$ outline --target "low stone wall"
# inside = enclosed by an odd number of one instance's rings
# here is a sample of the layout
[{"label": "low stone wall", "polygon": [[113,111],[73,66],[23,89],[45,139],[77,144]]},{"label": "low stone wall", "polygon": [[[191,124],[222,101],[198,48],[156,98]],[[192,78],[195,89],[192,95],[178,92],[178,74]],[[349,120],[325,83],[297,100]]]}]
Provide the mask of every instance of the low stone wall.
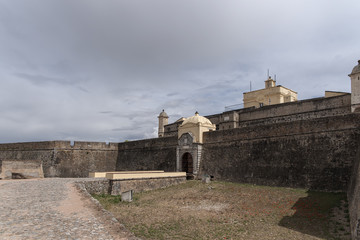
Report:
[{"label": "low stone wall", "polygon": [[360,147],[359,145],[358,151],[353,169],[352,175],[347,195],[349,204],[350,223],[352,239],[356,240],[360,239]]},{"label": "low stone wall", "polygon": [[165,178],[148,178],[140,179],[118,180],[110,180],[105,178],[87,179],[79,179],[76,183],[77,188],[85,190],[90,194],[104,194],[119,195],[124,192],[132,190],[134,191],[134,193],[153,190],[179,184],[186,182],[186,177],[169,177]]},{"label": "low stone wall", "polygon": [[82,180],[76,181],[76,185],[79,189],[83,189],[87,191],[90,194],[110,194],[111,192],[110,183],[108,179],[104,178],[98,178],[96,179]]},{"label": "low stone wall", "polygon": [[113,195],[119,195],[124,192],[126,192],[132,190],[135,192],[133,193],[158,189],[161,188],[169,187],[170,186],[175,185],[186,182],[186,177],[170,177],[166,178],[152,178],[144,179],[122,180],[110,180],[110,185],[112,190],[111,193]]}]

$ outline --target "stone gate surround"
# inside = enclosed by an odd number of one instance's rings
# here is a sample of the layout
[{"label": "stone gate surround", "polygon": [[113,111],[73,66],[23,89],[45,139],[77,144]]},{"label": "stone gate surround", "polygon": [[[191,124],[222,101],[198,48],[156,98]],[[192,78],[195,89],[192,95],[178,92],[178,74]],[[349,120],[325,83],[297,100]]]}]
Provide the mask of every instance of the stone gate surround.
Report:
[{"label": "stone gate surround", "polygon": [[177,173],[182,171],[182,159],[185,153],[190,153],[192,157],[193,161],[193,170],[192,174],[187,174],[191,177],[194,177],[199,173],[201,157],[202,148],[202,144],[198,143],[194,143],[194,138],[191,132],[190,132],[182,134],[178,141],[178,145],[176,151],[176,169]]}]

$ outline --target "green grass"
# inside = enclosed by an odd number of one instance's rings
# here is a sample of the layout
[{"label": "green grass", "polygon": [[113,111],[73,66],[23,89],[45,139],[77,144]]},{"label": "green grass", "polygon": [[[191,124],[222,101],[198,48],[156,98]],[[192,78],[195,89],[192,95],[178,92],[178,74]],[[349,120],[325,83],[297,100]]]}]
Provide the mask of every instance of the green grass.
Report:
[{"label": "green grass", "polygon": [[115,204],[117,204],[121,202],[121,196],[119,195],[114,195],[116,196],[105,194],[92,194],[92,197],[96,199],[102,204],[105,209],[109,209],[109,207]]}]

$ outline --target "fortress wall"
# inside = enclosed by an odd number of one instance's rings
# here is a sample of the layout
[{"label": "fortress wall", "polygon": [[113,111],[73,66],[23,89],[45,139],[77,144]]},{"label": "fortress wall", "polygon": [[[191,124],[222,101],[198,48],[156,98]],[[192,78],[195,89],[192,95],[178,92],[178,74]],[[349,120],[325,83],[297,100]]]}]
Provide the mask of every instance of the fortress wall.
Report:
[{"label": "fortress wall", "polygon": [[125,170],[153,170],[176,171],[176,149],[178,142],[177,137],[161,137],[163,138],[158,138],[136,141],[120,143],[119,145],[118,158],[116,166],[116,171]]},{"label": "fortress wall", "polygon": [[118,143],[112,143],[108,144],[100,142],[74,142],[74,146],[71,146],[70,141],[48,141],[46,142],[38,142],[18,143],[0,144],[0,168],[1,170],[2,160],[27,161],[41,161],[45,177],[87,177],[89,171],[114,171],[116,165],[118,150]]},{"label": "fortress wall", "polygon": [[356,159],[356,160],[353,168],[352,175],[347,194],[349,205],[350,222],[352,239],[356,239],[360,238],[360,144],[357,152]]},{"label": "fortress wall", "polygon": [[266,185],[308,188],[317,190],[336,191],[346,191],[350,179],[351,169],[355,160],[358,141],[358,127],[360,123],[360,116],[356,114],[323,118],[285,123],[281,123],[211,132],[204,133],[204,150],[201,162],[201,174],[208,174],[213,176],[217,179],[240,182]]},{"label": "fortress wall", "polygon": [[249,111],[239,113],[240,127],[245,127],[245,126],[280,122],[287,121],[305,120],[309,119],[329,116],[349,114],[351,111],[351,95],[349,94],[340,96],[327,98],[322,98],[305,100],[296,102],[285,103],[277,105],[272,105],[259,108]]},{"label": "fortress wall", "polygon": [[176,155],[177,137],[165,137],[159,138],[128,142],[118,143],[90,142],[74,142],[73,146],[69,141],[56,141],[38,142],[18,143],[0,144],[0,174],[1,172],[2,160],[20,161],[24,162],[29,161],[41,161],[45,177],[87,177],[89,172],[94,172],[122,170],[156,170],[175,171],[176,167]]}]

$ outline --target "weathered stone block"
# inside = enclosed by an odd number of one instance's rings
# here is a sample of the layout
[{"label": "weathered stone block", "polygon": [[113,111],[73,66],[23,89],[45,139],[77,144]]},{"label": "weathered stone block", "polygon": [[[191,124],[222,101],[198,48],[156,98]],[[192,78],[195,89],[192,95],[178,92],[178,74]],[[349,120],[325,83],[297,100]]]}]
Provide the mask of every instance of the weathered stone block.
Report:
[{"label": "weathered stone block", "polygon": [[134,201],[133,200],[133,190],[131,190],[121,193],[121,201],[130,202]]}]

